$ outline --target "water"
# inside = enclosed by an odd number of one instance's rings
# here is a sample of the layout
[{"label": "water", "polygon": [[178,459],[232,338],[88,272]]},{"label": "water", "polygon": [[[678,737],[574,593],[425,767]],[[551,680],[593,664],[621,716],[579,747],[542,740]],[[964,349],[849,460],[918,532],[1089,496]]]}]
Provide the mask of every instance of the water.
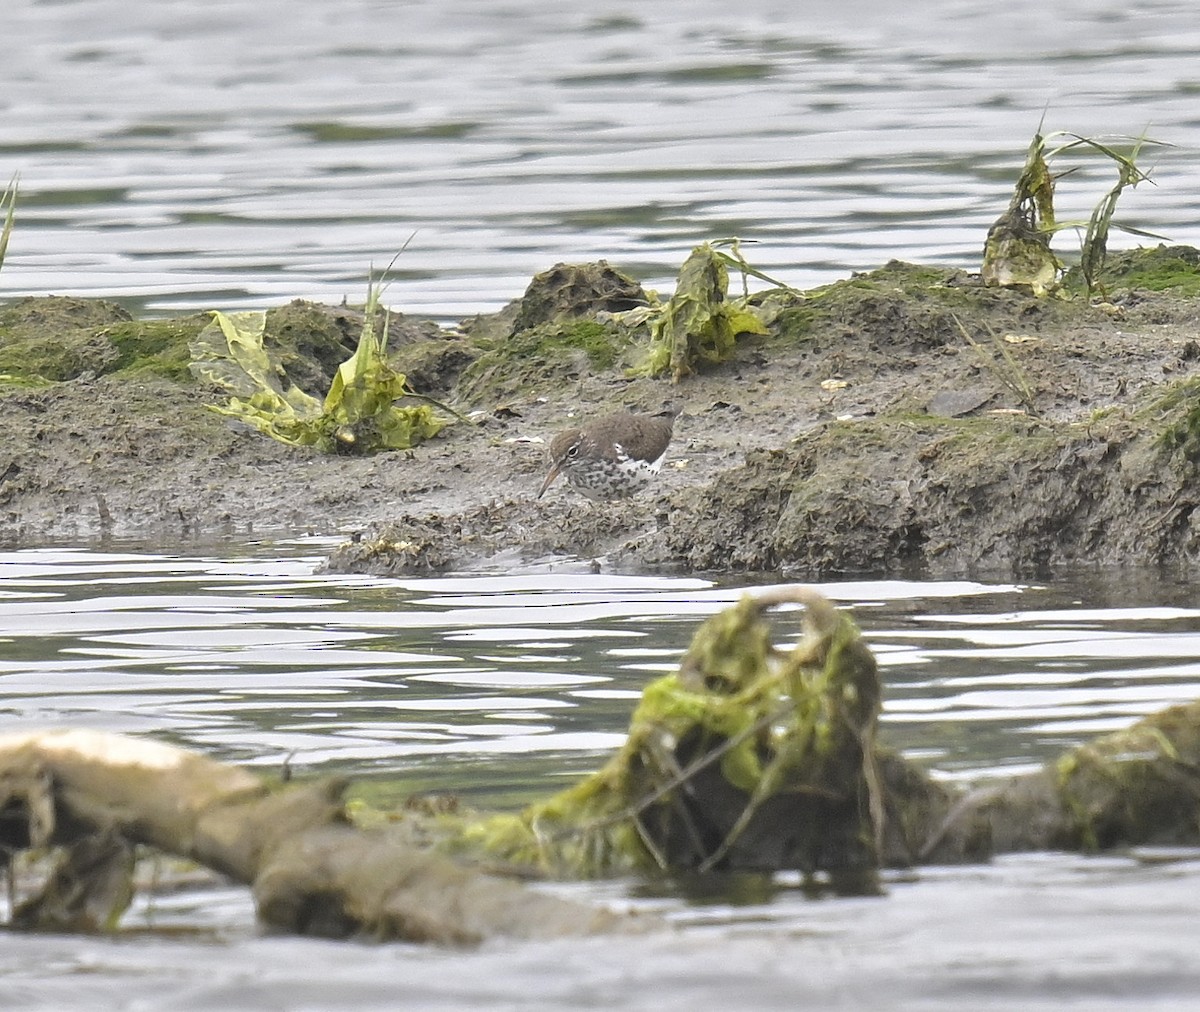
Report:
[{"label": "water", "polygon": [[[313,573],[330,543],[307,539],[181,555],[137,549],[44,548],[0,553],[0,711],[4,731],[63,724],[155,737],[255,767],[290,764],[303,775],[338,771],[407,791],[455,790],[479,804],[508,807],[555,789],[598,763],[620,741],[641,686],[674,664],[698,622],[744,592],[735,582],[585,572],[582,566],[407,580]],[[660,910],[674,927],[650,938],[488,945],[478,952],[444,952],[403,945],[379,948],[258,936],[246,890],[198,886],[155,898],[143,892],[119,940],[13,936],[0,949],[0,976],[12,1008],[242,1009],[354,1007],[681,1008],[724,1000],[755,1008],[793,1008],[804,993],[814,1007],[961,1008],[1189,1008],[1200,984],[1194,961],[1200,850],[1141,851],[1094,858],[1049,854],[1005,857],[989,865],[891,874],[884,900],[805,900],[793,875],[701,895],[618,882],[559,887],[584,900]],[[820,589],[851,610],[881,663],[887,690],[882,736],[944,777],[980,780],[1028,769],[1085,738],[1200,693],[1200,615],[1191,587],[1099,573],[1042,586],[988,581],[827,583]],[[780,643],[795,641],[799,614],[783,611],[776,624]]]},{"label": "water", "polygon": [[[411,235],[388,298],[396,308],[449,320],[498,307],[521,294],[530,276],[556,262],[608,258],[652,287],[667,288],[691,246],[735,234],[758,243],[747,251],[760,269],[805,288],[893,258],[977,269],[986,228],[1003,208],[1036,125],[1088,134],[1149,134],[1177,146],[1144,157],[1158,181],[1122,197],[1119,218],[1177,241],[1200,245],[1200,118],[1197,114],[1199,26],[1191,0],[1067,0],[1054,4],[944,0],[919,7],[865,0],[855,3],[698,0],[661,4],[457,0],[217,0],[198,6],[191,0],[9,0],[4,15],[5,58],[0,73],[0,182],[20,170],[23,194],[19,220],[0,283],[9,295],[50,292],[120,298],[138,310],[262,307],[300,297],[331,302],[363,299],[368,266],[382,267]],[[1114,178],[1108,166],[1095,164],[1059,184],[1060,219],[1084,219]],[[1077,247],[1069,233],[1057,242],[1064,256]]]}]

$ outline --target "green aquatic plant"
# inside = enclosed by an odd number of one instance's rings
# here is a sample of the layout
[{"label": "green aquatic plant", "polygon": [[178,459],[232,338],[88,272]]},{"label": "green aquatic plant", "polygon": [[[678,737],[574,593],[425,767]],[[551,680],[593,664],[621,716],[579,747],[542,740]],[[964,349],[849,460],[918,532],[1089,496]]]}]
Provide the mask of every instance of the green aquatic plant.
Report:
[{"label": "green aquatic plant", "polygon": [[[1107,253],[1108,235],[1113,228],[1143,237],[1163,238],[1154,234],[1114,220],[1117,203],[1123,191],[1150,180],[1149,172],[1138,167],[1137,160],[1146,145],[1163,145],[1144,136],[1131,139],[1128,152],[1097,139],[1063,131],[1042,135],[1040,123],[1026,154],[1026,160],[1005,213],[989,228],[981,271],[985,284],[999,286],[1027,285],[1040,297],[1058,288],[1064,265],[1049,247],[1054,234],[1067,228],[1081,232],[1081,271],[1090,297],[1097,288]],[[1077,171],[1078,165],[1054,174],[1049,163],[1070,151],[1087,148],[1115,162],[1118,172],[1117,182],[1104,194],[1087,221],[1056,221],[1054,206],[1054,193],[1057,180]],[[1049,148],[1049,140],[1068,137],[1065,143]]]},{"label": "green aquatic plant", "polygon": [[214,410],[246,422],[265,434],[290,445],[313,445],[325,451],[368,453],[384,450],[407,449],[438,433],[445,426],[428,403],[400,406],[395,403],[405,398],[429,401],[410,389],[405,375],[392,368],[387,359],[388,315],[379,302],[383,286],[372,279],[369,283],[362,330],[354,354],[339,366],[323,401],[289,382],[285,371],[264,345],[266,313],[258,311],[227,314],[215,310],[212,322],[191,342],[192,373],[232,392],[226,404],[209,406]]},{"label": "green aquatic plant", "polygon": [[19,185],[19,175],[14,174],[8,186],[0,197],[0,214],[3,214],[3,224],[0,228],[0,267],[2,269],[14,223],[15,207]]},{"label": "green aquatic plant", "polygon": [[[698,364],[724,362],[732,353],[738,335],[743,333],[766,334],[768,329],[749,301],[746,280],[750,275],[780,287],[786,287],[750,265],[741,254],[739,239],[703,243],[695,248],[681,267],[675,292],[668,301],[616,315],[628,323],[645,325],[648,329],[648,342],[644,360],[635,370],[638,374],[656,376],[669,373],[675,382],[694,371]],[[728,293],[730,267],[740,272],[743,283],[743,295],[730,300]],[[725,252],[720,246],[728,246],[731,252]]]},{"label": "green aquatic plant", "polygon": [[1087,223],[1083,239],[1080,265],[1089,297],[1097,289],[1101,270],[1107,257],[1107,245],[1109,230],[1114,227],[1131,234],[1151,238],[1164,238],[1155,234],[1113,221],[1117,201],[1126,187],[1132,188],[1143,182],[1151,181],[1148,173],[1138,168],[1136,161],[1145,143],[1160,144],[1143,137],[1136,139],[1127,155],[1090,138],[1078,138],[1079,143],[1089,145],[1114,161],[1118,170],[1118,180],[1097,204]]}]

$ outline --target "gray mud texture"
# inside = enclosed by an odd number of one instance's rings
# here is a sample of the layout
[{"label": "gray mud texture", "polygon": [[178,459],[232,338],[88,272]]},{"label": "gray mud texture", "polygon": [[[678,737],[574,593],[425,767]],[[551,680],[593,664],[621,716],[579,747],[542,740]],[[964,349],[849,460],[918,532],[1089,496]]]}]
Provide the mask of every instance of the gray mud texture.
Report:
[{"label": "gray mud texture", "polygon": [[[159,545],[310,533],[345,536],[327,564],[334,569],[388,573],[473,569],[572,558],[620,568],[675,568],[695,571],[942,576],[987,571],[1029,577],[1074,564],[1188,567],[1200,559],[1200,267],[1191,248],[1161,248],[1116,256],[1102,297],[1034,297],[1028,290],[987,288],[971,273],[895,263],[783,302],[766,335],[741,335],[732,357],[679,380],[630,377],[639,349],[605,321],[643,298],[638,284],[605,264],[557,267],[534,279],[527,294],[500,313],[447,328],[394,313],[390,329],[393,359],[415,388],[469,416],[417,448],[363,457],[287,446],[207,409],[224,395],[190,376],[187,345],[209,316],[138,322],[117,304],[66,298],[29,299],[0,308],[0,543],[9,546],[131,538]],[[553,433],[613,409],[658,411],[668,404],[681,408],[667,464],[653,486],[632,499],[593,504],[561,481],[537,500]],[[297,303],[271,311],[267,331],[291,381],[322,397],[336,365],[351,353],[362,321],[352,308]]]}]

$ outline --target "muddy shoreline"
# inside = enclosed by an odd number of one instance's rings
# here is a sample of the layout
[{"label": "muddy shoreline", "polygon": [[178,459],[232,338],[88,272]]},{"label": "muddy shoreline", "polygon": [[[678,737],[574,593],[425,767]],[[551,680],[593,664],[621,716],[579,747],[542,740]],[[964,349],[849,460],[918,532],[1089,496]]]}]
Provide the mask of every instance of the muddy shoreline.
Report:
[{"label": "muddy shoreline", "polygon": [[[327,563],[334,569],[388,573],[470,569],[574,558],[609,567],[776,573],[802,578],[842,573],[947,576],[979,571],[1042,576],[1063,565],[1193,567],[1200,558],[1199,426],[1191,414],[1200,400],[1200,255],[1186,247],[1115,256],[1104,299],[1035,296],[1027,290],[989,288],[966,272],[893,263],[794,300],[763,335],[742,335],[731,359],[674,382],[628,376],[628,348],[604,344],[594,322],[633,297],[619,285],[547,306],[528,293],[501,313],[448,329],[393,313],[392,353],[415,387],[470,415],[414,449],[361,456],[285,446],[205,408],[222,397],[188,373],[187,341],[210,317],[140,322],[112,303],[67,298],[27,299],[0,309],[0,409],[7,437],[0,449],[0,543],[13,549],[51,542],[135,539],[160,545],[318,533],[346,538]],[[667,465],[653,487],[632,500],[594,504],[561,483],[537,501],[548,441],[557,430],[615,408],[656,411],[668,402],[682,407]],[[360,319],[351,308],[298,303],[274,311],[273,330],[290,377],[317,394],[352,345]]]}]

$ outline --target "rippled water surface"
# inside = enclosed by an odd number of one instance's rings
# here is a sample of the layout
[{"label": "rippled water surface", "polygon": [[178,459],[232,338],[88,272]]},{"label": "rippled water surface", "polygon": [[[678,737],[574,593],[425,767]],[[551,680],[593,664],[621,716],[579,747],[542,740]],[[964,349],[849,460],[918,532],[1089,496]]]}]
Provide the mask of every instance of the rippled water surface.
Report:
[{"label": "rippled water surface", "polygon": [[[259,307],[301,297],[335,302],[363,296],[368,264],[381,267],[414,231],[389,298],[397,308],[448,318],[498,307],[521,293],[532,274],[556,262],[608,258],[652,286],[669,286],[685,254],[700,240],[736,235],[759,242],[749,253],[758,266],[801,288],[883,264],[890,257],[976,268],[986,229],[1006,204],[1026,146],[1044,112],[1047,130],[1152,135],[1177,146],[1147,157],[1160,185],[1125,194],[1120,211],[1133,225],[1200,246],[1200,24],[1192,0],[1062,0],[1055,5],[948,0],[922,4],[686,0],[657,4],[459,0],[155,0],[9,0],[3,13],[4,59],[0,67],[0,181],[20,170],[24,197],[1,285],[10,292],[109,295],[157,309]],[[1060,219],[1084,218],[1113,179],[1099,163],[1060,183]]]},{"label": "rippled water surface", "polygon": [[[152,736],[253,766],[290,762],[301,773],[341,772],[398,783],[400,791],[451,790],[490,806],[515,805],[594,767],[622,738],[633,704],[645,682],[673,666],[698,623],[747,589],[700,579],[594,574],[567,563],[557,570],[400,580],[316,574],[327,543],[300,540],[188,556],[131,550],[41,549],[0,553],[0,725],[5,731],[64,724]],[[815,1007],[1034,1008],[1087,997],[1084,1008],[1185,1008],[1196,991],[1194,899],[1200,892],[1200,852],[1143,851],[1099,858],[1041,854],[891,878],[885,899],[806,901],[790,877],[706,896],[647,893],[631,882],[567,887],[590,902],[631,903],[665,912],[676,928],[651,938],[526,945],[495,943],[473,953],[431,952],[407,945],[377,948],[258,937],[244,890],[198,890],[138,901],[121,941],[15,937],[0,947],[0,979],[21,1008],[385,1008],[406,1000],[414,1007],[678,1008],[724,1000],[745,1007],[792,1008],[801,988]],[[881,664],[887,690],[882,736],[946,777],[981,779],[1031,767],[1079,741],[1200,693],[1200,609],[1189,586],[1095,574],[1049,586],[983,582],[823,584],[820,589],[854,613]],[[783,612],[776,623],[781,644],[797,636],[799,612]]]}]

